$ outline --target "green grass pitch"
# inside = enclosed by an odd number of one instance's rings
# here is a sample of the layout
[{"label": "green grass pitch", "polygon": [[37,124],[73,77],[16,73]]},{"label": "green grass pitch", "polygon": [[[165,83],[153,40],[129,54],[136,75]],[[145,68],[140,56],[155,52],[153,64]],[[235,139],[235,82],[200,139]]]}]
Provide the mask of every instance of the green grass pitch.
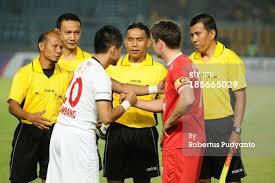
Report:
[{"label": "green grass pitch", "polygon": [[[242,137],[242,142],[252,142],[256,144],[255,148],[251,148],[243,149],[242,152],[244,164],[248,175],[242,182],[247,183],[274,183],[275,167],[275,145],[274,141],[275,137],[275,122],[274,118],[275,106],[275,86],[259,85],[249,85],[247,92],[247,107],[244,121]],[[8,113],[8,110],[6,100],[9,92],[10,84],[10,80],[5,80],[1,79],[0,84],[1,88],[0,93],[0,156],[0,183],[8,183],[9,171],[9,164],[11,148],[11,142],[14,129],[18,123],[16,119]],[[104,141],[100,141],[99,149],[103,156],[104,145]],[[160,183],[161,181],[160,177],[152,179],[152,183]],[[107,182],[105,178],[102,177],[102,172],[100,172],[100,182],[103,183]],[[159,124],[157,128],[161,129],[161,124]],[[41,182],[38,178],[35,183]],[[126,182],[131,182],[131,180],[127,180]]]}]

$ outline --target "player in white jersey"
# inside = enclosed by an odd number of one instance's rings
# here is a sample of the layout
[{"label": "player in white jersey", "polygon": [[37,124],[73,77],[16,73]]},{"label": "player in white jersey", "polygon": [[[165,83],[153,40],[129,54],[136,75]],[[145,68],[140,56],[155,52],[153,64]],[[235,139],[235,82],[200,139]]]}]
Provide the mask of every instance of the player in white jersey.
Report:
[{"label": "player in white jersey", "polygon": [[115,65],[120,58],[121,46],[123,39],[119,30],[112,26],[105,26],[96,33],[94,41],[95,54],[93,58],[79,65],[74,74],[74,76],[66,93],[66,99],[62,107],[52,134],[50,145],[50,160],[48,168],[47,183],[99,183],[98,161],[95,130],[98,119],[104,124],[108,124],[120,117],[130,106],[135,104],[136,98],[134,93],[128,92],[125,99],[120,106],[113,108],[111,104],[112,88],[112,84],[104,69],[111,64]]}]

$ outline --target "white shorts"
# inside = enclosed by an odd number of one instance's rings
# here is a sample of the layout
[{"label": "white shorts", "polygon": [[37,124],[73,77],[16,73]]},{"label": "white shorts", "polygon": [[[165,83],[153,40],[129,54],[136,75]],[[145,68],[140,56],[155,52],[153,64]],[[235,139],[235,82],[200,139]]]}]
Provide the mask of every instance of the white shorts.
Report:
[{"label": "white shorts", "polygon": [[50,153],[49,162],[46,181],[48,183],[99,183],[99,162],[97,152],[96,137],[95,132],[93,133],[74,127],[68,126],[61,124],[57,123],[54,127],[53,132],[51,137],[50,148]]}]

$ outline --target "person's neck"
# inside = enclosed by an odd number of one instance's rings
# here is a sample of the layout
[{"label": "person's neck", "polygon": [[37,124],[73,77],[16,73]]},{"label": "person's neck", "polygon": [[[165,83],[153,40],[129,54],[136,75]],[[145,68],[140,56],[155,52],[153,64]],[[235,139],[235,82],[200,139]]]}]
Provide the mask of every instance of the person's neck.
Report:
[{"label": "person's neck", "polygon": [[77,54],[77,48],[76,48],[72,50],[65,48],[63,48],[62,53],[62,55],[65,59],[70,60],[75,58]]},{"label": "person's neck", "polygon": [[39,61],[42,69],[53,69],[55,67],[55,63],[51,61],[40,55],[39,57]]},{"label": "person's neck", "polygon": [[131,57],[129,54],[129,62],[134,63],[139,63],[143,62],[146,58],[146,52],[145,54],[138,58]]},{"label": "person's neck", "polygon": [[170,63],[182,52],[178,49],[168,49],[162,56],[163,59],[166,64]]},{"label": "person's neck", "polygon": [[97,59],[100,63],[105,70],[109,65],[110,65],[108,57],[106,54],[95,54],[93,57]]},{"label": "person's neck", "polygon": [[215,42],[217,41],[212,41],[211,43],[205,51],[201,53],[201,56],[202,60],[207,61],[214,55],[217,43]]}]

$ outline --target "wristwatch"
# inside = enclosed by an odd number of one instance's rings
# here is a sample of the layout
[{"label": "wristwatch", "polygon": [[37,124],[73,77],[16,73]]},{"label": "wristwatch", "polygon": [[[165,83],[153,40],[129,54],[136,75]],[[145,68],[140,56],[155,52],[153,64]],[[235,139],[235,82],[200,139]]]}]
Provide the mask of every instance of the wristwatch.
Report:
[{"label": "wristwatch", "polygon": [[236,133],[241,134],[241,128],[239,127],[233,127],[232,130],[233,131]]}]

